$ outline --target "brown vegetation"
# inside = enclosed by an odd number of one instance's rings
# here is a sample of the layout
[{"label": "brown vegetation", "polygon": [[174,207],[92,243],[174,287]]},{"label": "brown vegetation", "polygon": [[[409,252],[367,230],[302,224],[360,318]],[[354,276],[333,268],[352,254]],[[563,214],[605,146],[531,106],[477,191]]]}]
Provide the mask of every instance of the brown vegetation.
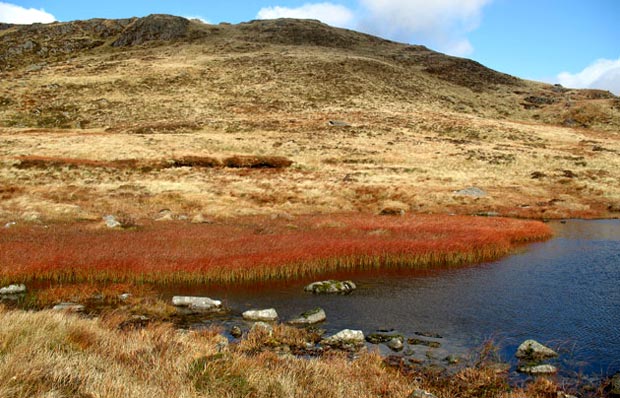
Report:
[{"label": "brown vegetation", "polygon": [[129,230],[102,230],[90,224],[76,225],[52,225],[47,228],[14,226],[0,235],[0,281],[7,282],[42,280],[65,282],[77,281],[230,283],[311,277],[337,271],[389,268],[425,268],[433,266],[454,266],[492,260],[509,253],[516,244],[548,238],[552,232],[544,223],[496,218],[422,215],[398,217],[346,214],[340,215],[298,217],[294,219],[282,218],[248,218],[216,224],[189,225],[181,222],[149,224]]}]

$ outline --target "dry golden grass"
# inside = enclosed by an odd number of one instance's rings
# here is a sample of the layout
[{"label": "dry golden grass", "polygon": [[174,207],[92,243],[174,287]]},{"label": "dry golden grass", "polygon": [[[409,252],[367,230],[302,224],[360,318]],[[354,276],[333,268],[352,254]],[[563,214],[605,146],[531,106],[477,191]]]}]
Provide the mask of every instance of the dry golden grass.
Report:
[{"label": "dry golden grass", "polygon": [[[239,215],[349,211],[379,212],[386,202],[400,202],[412,211],[468,214],[495,212],[510,216],[544,218],[617,216],[620,205],[620,109],[615,98],[596,90],[571,90],[515,79],[417,47],[408,47],[308,22],[290,21],[283,25],[273,21],[234,26],[201,26],[192,21],[192,30],[206,33],[200,40],[153,44],[119,49],[107,46],[72,53],[72,58],[50,58],[42,68],[29,69],[29,62],[46,61],[35,55],[12,56],[9,67],[0,68],[0,191],[0,221],[96,219],[107,213],[123,212],[152,219],[164,208],[180,216],[234,217]],[[74,159],[85,164],[180,162],[182,169],[101,168],[59,167],[46,170],[19,169],[18,158],[25,156]],[[285,157],[295,163],[285,171],[207,169],[192,161],[198,159],[225,159],[240,155],[248,157]],[[7,45],[28,38],[46,43],[50,47],[65,45],[72,38],[32,33],[11,37],[13,30],[4,30]],[[456,197],[454,191],[474,185],[489,192],[485,198]],[[328,120],[345,120],[351,127],[329,127]]]},{"label": "dry golden grass", "polygon": [[170,324],[155,322],[135,328],[120,327],[127,316],[117,312],[104,315],[98,319],[89,319],[70,314],[49,311],[25,312],[0,308],[0,396],[7,398],[80,397],[122,398],[163,397],[253,397],[257,398],[314,397],[338,398],[354,396],[364,398],[387,397],[408,397],[413,390],[422,386],[440,398],[461,397],[512,398],[526,395],[535,398],[553,397],[559,389],[556,384],[545,379],[538,379],[527,385],[525,391],[511,387],[508,382],[507,375],[483,364],[464,368],[452,377],[423,368],[413,369],[388,366],[378,354],[361,351],[354,360],[346,353],[330,350],[320,357],[310,359],[292,355],[297,347],[316,340],[316,336],[303,330],[276,325],[272,334],[257,329],[235,345],[222,344],[227,340],[216,330],[194,331],[176,331]]}]

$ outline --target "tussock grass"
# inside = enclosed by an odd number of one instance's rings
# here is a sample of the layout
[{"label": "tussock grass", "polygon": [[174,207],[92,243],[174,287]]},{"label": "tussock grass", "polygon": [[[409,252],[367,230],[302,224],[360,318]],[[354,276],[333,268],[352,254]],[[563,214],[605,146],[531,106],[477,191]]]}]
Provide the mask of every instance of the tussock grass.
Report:
[{"label": "tussock grass", "polygon": [[[74,397],[211,397],[297,397],[318,396],[332,398],[351,396],[366,398],[377,397],[407,397],[415,383],[394,371],[385,368],[379,355],[363,352],[357,360],[351,361],[346,355],[336,353],[320,359],[310,360],[290,356],[282,358],[270,351],[247,355],[244,350],[233,347],[218,353],[217,345],[223,338],[215,331],[179,333],[168,324],[150,324],[145,329],[123,330],[108,326],[108,320],[82,319],[74,316],[46,311],[33,313],[0,310],[0,396],[9,398],[61,396]],[[267,336],[251,337],[258,340]]]},{"label": "tussock grass", "polygon": [[153,322],[133,328],[122,327],[124,314],[116,312],[106,314],[96,319],[83,318],[76,315],[49,311],[31,312],[7,310],[0,306],[0,396],[8,398],[79,397],[123,398],[180,397],[193,398],[248,397],[259,398],[312,397],[341,398],[353,396],[363,398],[406,398],[417,388],[424,388],[440,398],[456,397],[469,398],[507,398],[527,396],[534,398],[555,397],[559,387],[552,381],[540,378],[526,385],[525,390],[509,386],[507,374],[486,363],[464,367],[453,375],[431,368],[416,367],[412,365],[386,366],[388,362],[374,352],[360,351],[353,360],[348,353],[328,351],[319,357],[309,359],[292,355],[295,347],[315,340],[316,336],[304,330],[276,325],[272,335],[257,329],[236,344],[225,345],[225,338],[215,329],[179,332],[168,323]]},{"label": "tussock grass", "polygon": [[52,225],[48,228],[24,227],[10,228],[0,236],[0,280],[8,282],[43,280],[66,282],[86,281],[171,283],[176,282],[203,283],[234,283],[311,277],[338,271],[390,268],[422,268],[438,266],[455,266],[493,260],[508,254],[517,244],[548,238],[551,234],[549,227],[540,222],[498,218],[434,215],[416,215],[399,217],[350,214],[299,217],[292,220],[285,218],[250,217],[208,225],[196,225],[178,222],[150,223],[131,230],[103,230],[87,224]]}]

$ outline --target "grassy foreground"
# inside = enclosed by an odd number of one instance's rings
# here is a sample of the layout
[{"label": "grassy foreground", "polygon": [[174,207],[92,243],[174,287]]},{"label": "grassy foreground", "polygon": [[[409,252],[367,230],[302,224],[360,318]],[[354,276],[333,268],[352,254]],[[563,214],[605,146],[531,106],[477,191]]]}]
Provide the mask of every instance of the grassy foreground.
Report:
[{"label": "grassy foreground", "polygon": [[557,385],[544,377],[528,385],[525,390],[509,388],[506,373],[496,371],[484,358],[474,366],[464,368],[450,378],[437,374],[420,372],[408,373],[387,365],[378,354],[363,351],[353,360],[345,353],[337,351],[325,353],[321,358],[307,359],[280,353],[266,347],[294,347],[305,343],[308,336],[304,331],[277,325],[272,335],[260,331],[252,332],[239,342],[227,345],[216,330],[181,332],[164,323],[155,323],[142,328],[120,329],[123,315],[112,312],[97,319],[88,319],[69,314],[46,311],[36,312],[10,311],[0,307],[0,396],[7,398],[38,397],[134,397],[258,397],[408,397],[415,388],[429,389],[438,397],[520,397],[556,397]]},{"label": "grassy foreground", "polygon": [[62,282],[234,283],[312,277],[332,272],[386,268],[420,268],[469,264],[496,259],[509,253],[517,244],[549,238],[551,229],[542,222],[495,218],[439,215],[381,216],[357,214],[342,214],[289,218],[251,217],[211,224],[194,224],[179,222],[151,223],[125,230],[107,229],[98,224],[64,224],[45,227],[21,226],[5,229],[0,236],[0,282],[10,283],[42,280]]}]

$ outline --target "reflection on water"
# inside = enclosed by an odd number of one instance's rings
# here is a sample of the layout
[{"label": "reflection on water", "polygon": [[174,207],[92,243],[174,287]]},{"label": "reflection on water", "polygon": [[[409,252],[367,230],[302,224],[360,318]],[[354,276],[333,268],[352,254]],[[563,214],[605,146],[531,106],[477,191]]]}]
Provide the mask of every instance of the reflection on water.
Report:
[{"label": "reflection on water", "polygon": [[438,333],[444,336],[442,350],[435,354],[460,353],[479,346],[485,339],[492,338],[501,343],[506,358],[511,358],[519,342],[532,338],[562,349],[563,366],[589,373],[600,374],[620,370],[620,220],[604,220],[600,221],[569,221],[565,224],[551,223],[557,235],[547,242],[533,244],[518,253],[503,260],[467,268],[395,273],[384,275],[355,275],[358,290],[349,296],[315,296],[303,292],[303,283],[299,282],[252,289],[177,288],[174,293],[205,295],[223,299],[228,307],[239,313],[249,308],[275,307],[283,320],[318,306],[325,309],[329,320],[322,326],[330,333],[345,328],[360,329],[367,333],[380,329],[395,329],[409,337],[418,331]]}]

